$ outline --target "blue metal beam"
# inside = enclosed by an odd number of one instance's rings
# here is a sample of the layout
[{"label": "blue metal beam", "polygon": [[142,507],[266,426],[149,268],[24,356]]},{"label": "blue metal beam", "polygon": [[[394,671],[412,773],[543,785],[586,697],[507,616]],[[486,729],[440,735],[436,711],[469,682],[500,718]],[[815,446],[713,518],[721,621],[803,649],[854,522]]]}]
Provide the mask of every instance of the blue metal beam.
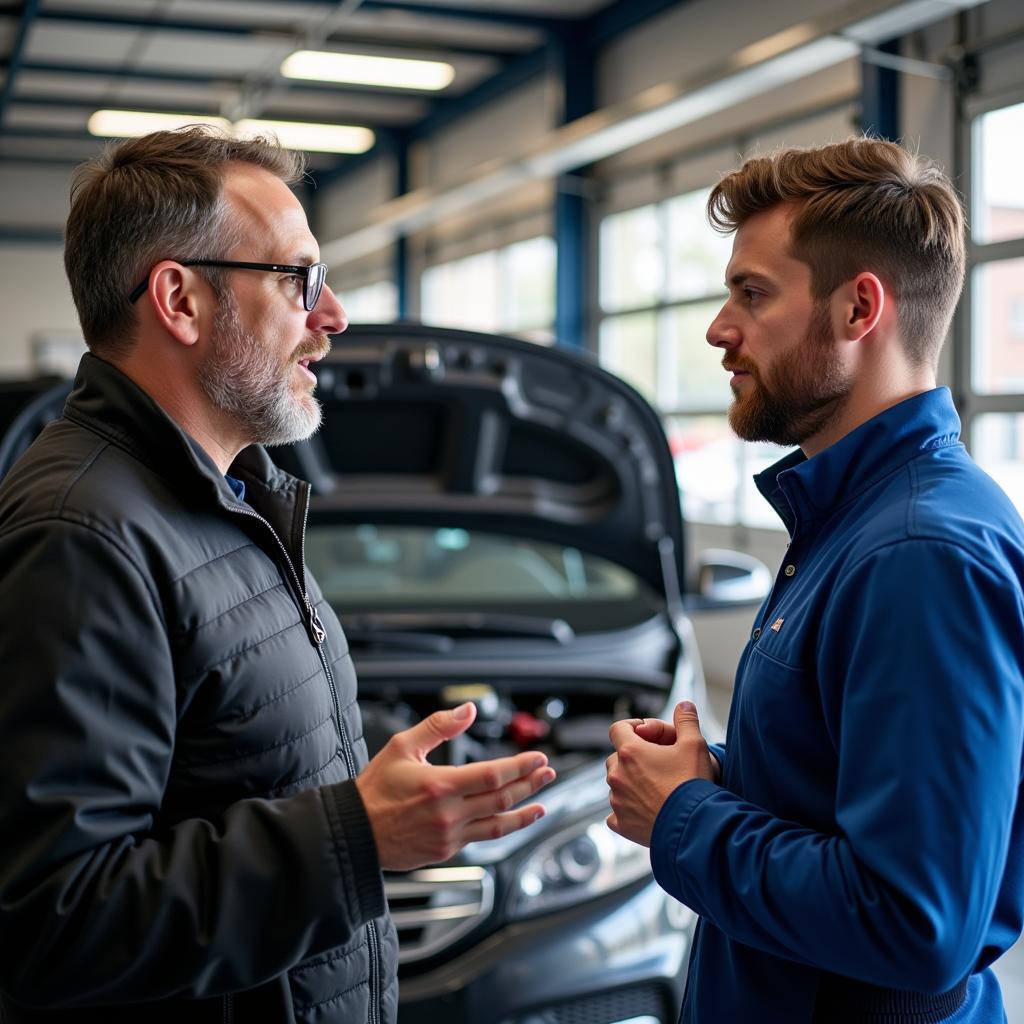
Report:
[{"label": "blue metal beam", "polygon": [[[91,65],[30,61],[22,61],[21,71],[50,74],[127,79],[135,79],[140,81],[191,84],[203,86],[229,85],[241,87],[247,83],[243,77],[205,72],[151,70],[111,65]],[[274,83],[274,88],[298,93],[323,94],[342,96],[349,92],[363,94],[388,95],[392,92],[406,99],[406,94],[398,90],[383,91],[372,86],[346,85],[281,78]],[[0,69],[5,69],[7,61],[0,61]],[[423,96],[422,91],[416,91],[415,96]]]},{"label": "blue metal beam", "polygon": [[[555,338],[558,345],[578,349],[584,348],[586,343],[585,326],[588,243],[588,213],[586,201],[575,181],[564,175],[557,178],[554,208],[556,253],[555,310]],[[549,44],[551,64],[557,71],[562,88],[561,123],[571,122],[593,111],[595,103],[595,51],[583,38],[586,26],[563,34]]]},{"label": "blue metal beam", "polygon": [[503,69],[463,95],[449,99],[443,106],[439,105],[412,128],[412,136],[414,140],[422,139],[464,116],[503,96],[543,71],[546,66],[546,47],[541,47],[509,62]]},{"label": "blue metal beam", "polygon": [[0,97],[0,131],[3,127],[8,106],[14,91],[15,82],[19,68],[23,60],[28,36],[34,22],[38,15],[39,0],[25,0],[22,10],[21,17],[7,69],[7,74]]},{"label": "blue metal beam", "polygon": [[25,244],[30,243],[63,244],[63,232],[61,228],[41,227],[37,228],[31,227],[0,227],[0,244],[4,243]]},{"label": "blue metal beam", "polygon": [[360,6],[363,11],[393,9],[415,14],[514,26],[537,29],[547,32],[559,30],[569,22],[564,18],[531,14],[518,14],[505,10],[470,9],[450,7],[438,4],[402,2],[404,0],[363,0]]},{"label": "blue metal beam", "polygon": [[595,48],[605,44],[611,39],[670,9],[687,5],[691,0],[617,0],[596,13],[587,21],[586,36],[587,43]]},{"label": "blue metal beam", "polygon": [[[393,271],[396,290],[396,319],[403,320],[409,318],[409,283],[408,242],[404,234],[397,238],[394,244],[394,254]],[[395,161],[395,178],[394,195],[399,198],[409,190],[409,140],[407,132],[395,137],[394,157]]]},{"label": "blue metal beam", "polygon": [[65,168],[76,166],[82,162],[82,158],[68,157],[35,156],[16,154],[6,154],[0,153],[0,164],[39,166],[49,166]]},{"label": "blue metal beam", "polygon": [[[863,131],[883,139],[897,141],[901,136],[900,115],[900,73],[894,69],[862,61],[861,66],[862,93],[861,98],[861,126]],[[900,39],[894,39],[882,44],[878,49],[886,53],[900,54]]]},{"label": "blue metal beam", "polygon": [[[91,98],[44,96],[26,96],[20,95],[13,97],[10,101],[12,105],[40,108],[50,108],[94,111],[104,105],[102,100]],[[188,112],[206,116],[220,116],[220,110],[217,104],[206,101],[188,104],[193,109]],[[157,113],[181,113],[181,104],[152,103],[146,102],[143,107],[147,111]]]},{"label": "blue metal beam", "polygon": [[[154,30],[190,34],[264,38],[268,35],[278,34],[283,38],[294,36],[294,31],[287,24],[279,27],[268,25],[255,27],[247,24],[221,23],[213,21],[148,17],[144,13],[134,17],[129,15],[58,10],[42,11],[39,15],[40,20],[90,26]],[[508,56],[508,51],[444,43],[443,47],[453,53],[502,59]],[[324,42],[367,45],[366,35],[346,33],[341,28],[328,33]],[[377,44],[401,48],[408,43]]]}]

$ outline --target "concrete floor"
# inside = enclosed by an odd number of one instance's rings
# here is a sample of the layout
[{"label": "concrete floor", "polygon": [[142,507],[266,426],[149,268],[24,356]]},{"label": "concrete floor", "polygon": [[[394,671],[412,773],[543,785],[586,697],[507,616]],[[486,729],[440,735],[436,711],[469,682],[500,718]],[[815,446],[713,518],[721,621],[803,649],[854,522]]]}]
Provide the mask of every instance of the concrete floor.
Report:
[{"label": "concrete floor", "polygon": [[[1024,938],[1023,938],[996,963],[995,968],[1003,993],[1008,1024],[1024,1024]],[[708,696],[715,715],[722,724],[727,721],[731,691],[720,686],[708,685]]]}]

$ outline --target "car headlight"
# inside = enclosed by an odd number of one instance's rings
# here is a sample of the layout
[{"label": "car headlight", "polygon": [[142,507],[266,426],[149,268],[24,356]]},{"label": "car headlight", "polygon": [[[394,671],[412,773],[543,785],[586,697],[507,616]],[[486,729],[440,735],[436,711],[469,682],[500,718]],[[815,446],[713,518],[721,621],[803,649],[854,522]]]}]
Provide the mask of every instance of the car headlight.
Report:
[{"label": "car headlight", "polygon": [[513,918],[523,917],[582,902],[615,890],[638,880],[651,872],[648,850],[613,833],[606,824],[609,808],[603,805],[599,811],[557,832],[538,845],[523,862],[514,879],[510,913]]}]

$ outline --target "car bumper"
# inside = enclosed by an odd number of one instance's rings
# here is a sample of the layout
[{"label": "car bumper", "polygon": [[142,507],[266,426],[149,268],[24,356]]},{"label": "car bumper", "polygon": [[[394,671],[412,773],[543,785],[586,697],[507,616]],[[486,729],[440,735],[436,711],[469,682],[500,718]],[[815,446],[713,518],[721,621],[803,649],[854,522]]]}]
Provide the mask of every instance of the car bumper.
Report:
[{"label": "car bumper", "polygon": [[600,901],[508,926],[454,959],[426,973],[401,978],[399,1024],[569,1024],[619,1024],[626,1021],[648,1024],[676,1024],[695,917],[651,881]]}]

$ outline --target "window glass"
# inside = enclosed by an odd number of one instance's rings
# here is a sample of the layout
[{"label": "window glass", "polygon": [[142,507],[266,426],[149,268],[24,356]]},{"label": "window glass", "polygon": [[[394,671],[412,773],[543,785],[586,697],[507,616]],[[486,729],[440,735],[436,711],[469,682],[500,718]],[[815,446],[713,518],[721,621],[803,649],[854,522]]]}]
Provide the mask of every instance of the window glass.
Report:
[{"label": "window glass", "polygon": [[772,444],[743,442],[731,430],[725,415],[719,416],[673,416],[668,418],[666,427],[674,460],[685,516],[688,520],[728,524],[739,523],[747,526],[771,529],[785,529],[782,521],[758,490],[753,477],[783,458],[793,448],[783,448]]},{"label": "window glass", "polygon": [[505,605],[533,601],[546,602],[554,598],[570,603],[634,597],[644,585],[627,570],[605,559],[570,548],[533,540],[450,527],[310,524],[305,554],[327,599],[342,609],[368,601],[401,607],[454,602]]},{"label": "window glass", "polygon": [[606,217],[600,224],[600,304],[602,309],[612,311],[647,305],[659,298],[662,293],[664,258],[661,246],[657,207],[653,204]]},{"label": "window glass", "polygon": [[991,242],[1024,237],[1024,189],[1021,185],[1021,168],[1024,163],[1024,102],[982,115],[975,123],[974,150],[974,178],[976,182],[972,223],[974,238],[980,242]]},{"label": "window glass", "polygon": [[351,323],[385,323],[393,321],[397,315],[397,290],[393,281],[382,281],[356,288],[335,290]]},{"label": "window glass", "polygon": [[599,338],[599,356],[601,365],[612,373],[624,379],[639,391],[652,404],[656,404],[657,376],[657,315],[653,312],[642,312],[605,319],[601,324]]},{"label": "window glass", "polygon": [[422,317],[425,323],[493,332],[499,331],[498,270],[497,251],[488,251],[425,269],[422,279]]},{"label": "window glass", "polygon": [[722,305],[719,300],[713,300],[671,308],[663,312],[663,337],[659,375],[659,398],[662,408],[676,410],[702,410],[726,409],[731,399],[729,376],[721,367],[722,351],[706,343],[706,331]]},{"label": "window glass", "polygon": [[776,529],[785,529],[781,519],[757,488],[753,477],[766,470],[794,450],[766,442],[740,442],[739,447],[739,469],[741,484],[739,492],[737,520],[746,526]]},{"label": "window glass", "polygon": [[737,493],[739,485],[739,441],[732,432],[724,416],[674,416],[667,419],[667,429],[686,519],[715,523],[734,523],[737,518]]},{"label": "window glass", "polygon": [[1024,393],[1024,258],[985,262],[975,267],[972,276],[972,384],[975,392],[981,394]]},{"label": "window glass", "polygon": [[706,204],[710,189],[703,189],[670,199],[665,204],[667,228],[668,262],[668,276],[667,299],[697,298],[723,292],[725,271],[732,251],[732,236],[722,236],[711,227],[706,216]]},{"label": "window glass", "polygon": [[1020,511],[1024,514],[1024,413],[1000,414],[992,413],[977,416],[973,423],[971,439],[972,455],[979,465],[1000,484]]},{"label": "window glass", "polygon": [[556,249],[553,237],[540,236],[510,245],[501,251],[502,277],[502,310],[501,321],[503,330],[513,332],[526,331],[553,323],[555,315],[555,271]]},{"label": "window glass", "polygon": [[421,317],[426,323],[497,333],[516,333],[527,340],[550,343],[553,337],[555,277],[555,242],[549,236],[538,236],[518,243],[429,267],[423,273],[421,279]]}]

